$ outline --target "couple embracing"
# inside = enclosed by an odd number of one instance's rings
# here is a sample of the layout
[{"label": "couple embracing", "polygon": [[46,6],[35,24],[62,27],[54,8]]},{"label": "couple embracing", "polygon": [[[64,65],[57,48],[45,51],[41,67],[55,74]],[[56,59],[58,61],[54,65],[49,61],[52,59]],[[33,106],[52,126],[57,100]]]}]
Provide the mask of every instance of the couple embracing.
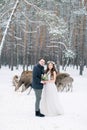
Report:
[{"label": "couple embracing", "polygon": [[45,60],[44,59],[40,59],[38,63],[38,64],[35,65],[33,69],[32,85],[32,87],[34,90],[36,99],[35,106],[35,115],[40,117],[49,116],[55,116],[63,114],[63,112],[60,102],[59,104],[58,93],[57,88],[55,84],[56,76],[57,73],[56,70],[54,62],[50,61],[47,64],[47,69],[44,71]]}]

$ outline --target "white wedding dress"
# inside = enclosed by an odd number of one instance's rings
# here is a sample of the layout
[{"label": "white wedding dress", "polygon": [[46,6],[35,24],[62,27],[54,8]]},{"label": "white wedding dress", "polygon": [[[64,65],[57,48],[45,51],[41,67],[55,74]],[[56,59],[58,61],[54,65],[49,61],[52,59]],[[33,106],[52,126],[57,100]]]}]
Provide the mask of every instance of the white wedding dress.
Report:
[{"label": "white wedding dress", "polygon": [[[56,87],[55,83],[47,83],[47,84],[43,86],[42,95],[40,105],[41,114],[42,113],[47,116],[55,116],[63,114],[63,109],[60,103],[59,102],[58,92]],[[48,80],[50,80],[50,73],[48,76]]]}]

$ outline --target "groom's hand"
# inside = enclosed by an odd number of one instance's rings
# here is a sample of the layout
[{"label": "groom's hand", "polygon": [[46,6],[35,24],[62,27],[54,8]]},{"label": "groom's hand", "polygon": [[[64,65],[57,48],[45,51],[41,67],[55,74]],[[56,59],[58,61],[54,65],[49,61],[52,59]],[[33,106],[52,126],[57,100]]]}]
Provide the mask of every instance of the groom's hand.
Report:
[{"label": "groom's hand", "polygon": [[48,81],[44,81],[44,84],[48,83],[46,82]]},{"label": "groom's hand", "polygon": [[42,84],[46,84],[46,82],[45,81],[41,81]]},{"label": "groom's hand", "polygon": [[41,83],[44,84],[44,81],[41,80]]}]

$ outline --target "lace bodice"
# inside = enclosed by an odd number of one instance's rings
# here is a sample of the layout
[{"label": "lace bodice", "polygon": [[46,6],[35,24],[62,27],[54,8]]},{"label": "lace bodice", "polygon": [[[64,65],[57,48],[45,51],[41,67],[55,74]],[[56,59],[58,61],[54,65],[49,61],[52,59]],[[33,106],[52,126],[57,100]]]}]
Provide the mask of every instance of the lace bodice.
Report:
[{"label": "lace bodice", "polygon": [[51,75],[50,73],[47,73],[48,77],[48,80],[52,79],[51,78],[50,79]]},{"label": "lace bodice", "polygon": [[49,72],[47,73],[48,79],[48,80],[52,80],[53,78],[53,76],[51,76],[51,72]]}]

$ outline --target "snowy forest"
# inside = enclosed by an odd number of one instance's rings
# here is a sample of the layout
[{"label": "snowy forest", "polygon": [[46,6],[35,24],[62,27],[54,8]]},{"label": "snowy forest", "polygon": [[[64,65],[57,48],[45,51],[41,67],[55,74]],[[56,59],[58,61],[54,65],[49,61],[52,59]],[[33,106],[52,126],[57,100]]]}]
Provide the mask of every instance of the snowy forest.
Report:
[{"label": "snowy forest", "polygon": [[40,57],[44,57],[47,61],[52,59],[56,63],[59,68],[60,64],[63,68],[67,66],[72,65],[80,68],[80,75],[82,75],[85,65],[87,68],[87,0],[0,0],[0,67],[1,69],[2,65],[7,66],[7,64],[12,71],[14,67],[14,65],[17,69],[19,65],[23,65],[23,70],[28,69],[28,66],[32,65],[36,63]]},{"label": "snowy forest", "polygon": [[[87,0],[0,0],[0,130],[87,130]],[[58,114],[53,116],[37,117],[35,113],[35,103],[36,97],[34,92],[31,88],[32,82],[32,73],[34,65],[39,62],[40,58],[44,59],[47,63],[43,66],[45,71],[50,60],[54,65],[58,71],[55,84],[56,84],[56,87],[52,89],[53,90],[57,87],[57,91],[51,91],[55,93],[49,94],[50,91],[48,91],[45,97],[47,98],[52,96],[49,100],[48,104],[52,104],[53,108],[56,110],[54,105],[54,101],[56,101],[56,105],[61,104],[64,111],[64,113],[60,115]],[[51,86],[47,87],[42,87],[51,90]],[[58,91],[58,97],[54,98],[56,94]],[[52,81],[55,77],[52,74]],[[55,99],[57,100],[52,101],[51,99]],[[41,111],[41,105],[40,108]]]}]

